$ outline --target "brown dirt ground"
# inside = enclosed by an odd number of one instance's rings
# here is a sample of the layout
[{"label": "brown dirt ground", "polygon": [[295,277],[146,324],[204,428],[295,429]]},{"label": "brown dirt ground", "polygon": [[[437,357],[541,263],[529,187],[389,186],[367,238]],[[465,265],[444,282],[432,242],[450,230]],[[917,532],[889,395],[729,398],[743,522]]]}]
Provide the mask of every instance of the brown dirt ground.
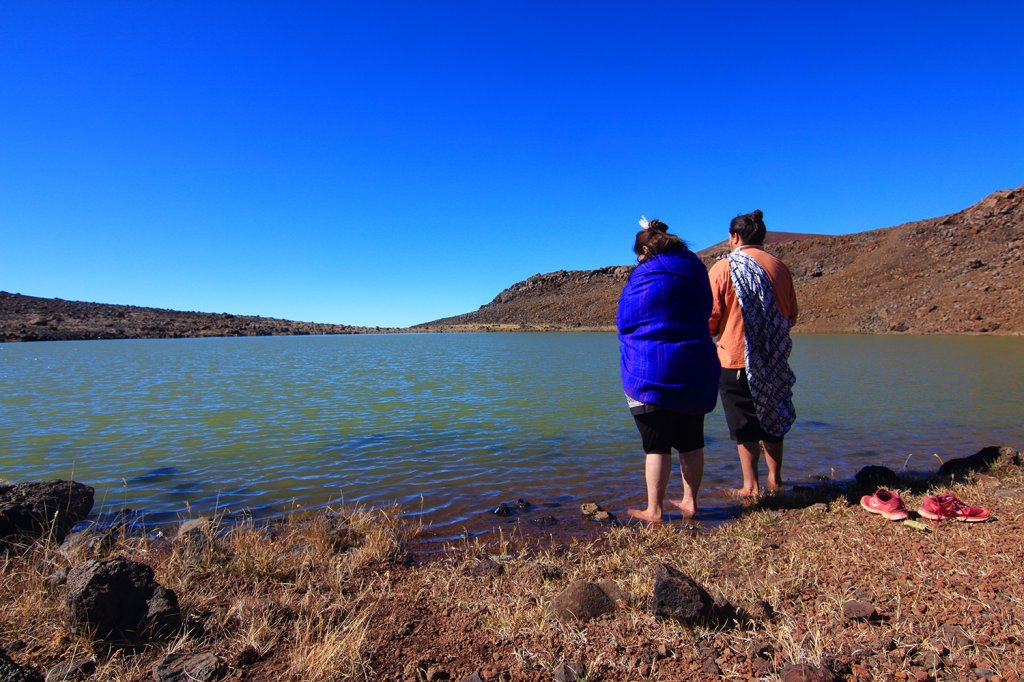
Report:
[{"label": "brown dirt ground", "polygon": [[[587,680],[779,680],[789,664],[818,665],[843,680],[1019,680],[1024,674],[1024,467],[1005,463],[951,485],[910,484],[901,491],[913,511],[925,494],[947,490],[992,512],[993,520],[985,524],[926,523],[923,530],[869,515],[856,504],[860,493],[825,482],[818,490],[765,498],[737,520],[710,530],[694,530],[678,522],[652,528],[635,525],[607,529],[569,542],[539,543],[501,535],[486,544],[471,540],[442,553],[423,554],[393,513],[354,514],[337,525],[322,519],[213,537],[203,554],[189,554],[180,547],[129,539],[111,550],[152,564],[160,581],[177,592],[185,611],[206,624],[202,632],[133,652],[107,650],[64,628],[58,594],[42,586],[42,578],[67,560],[46,546],[5,559],[0,597],[0,641],[15,661],[44,670],[73,654],[94,656],[100,668],[92,679],[152,680],[151,666],[168,651],[212,652],[224,658],[228,680],[459,680],[476,672],[485,680],[550,680],[562,663],[579,663]],[[702,583],[719,605],[720,620],[691,626],[653,616],[649,606],[655,567],[664,562]],[[626,595],[616,612],[585,623],[559,623],[545,615],[551,600],[575,580],[613,580]],[[852,598],[869,601],[879,616],[865,622],[844,617],[843,604]]]}]

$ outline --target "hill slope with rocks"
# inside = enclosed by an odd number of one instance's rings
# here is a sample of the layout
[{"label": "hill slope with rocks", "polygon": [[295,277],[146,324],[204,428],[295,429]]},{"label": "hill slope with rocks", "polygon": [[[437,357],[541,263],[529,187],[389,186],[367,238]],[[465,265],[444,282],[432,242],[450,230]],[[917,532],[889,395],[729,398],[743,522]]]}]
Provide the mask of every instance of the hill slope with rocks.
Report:
[{"label": "hill slope with rocks", "polygon": [[382,329],[293,321],[253,316],[177,311],[153,308],[50,299],[0,292],[0,342],[27,341],[197,337],[344,334],[387,331]]},{"label": "hill slope with rocks", "polygon": [[[800,307],[797,331],[825,333],[1024,334],[1024,186],[994,193],[959,213],[876,230],[840,236],[804,235],[771,231],[766,249],[785,261],[794,275]],[[599,329],[613,327],[618,298],[633,266],[613,266],[590,271],[562,271],[536,275],[505,290],[476,311],[418,326],[425,329]],[[724,242],[698,252],[708,268],[729,250]]]}]

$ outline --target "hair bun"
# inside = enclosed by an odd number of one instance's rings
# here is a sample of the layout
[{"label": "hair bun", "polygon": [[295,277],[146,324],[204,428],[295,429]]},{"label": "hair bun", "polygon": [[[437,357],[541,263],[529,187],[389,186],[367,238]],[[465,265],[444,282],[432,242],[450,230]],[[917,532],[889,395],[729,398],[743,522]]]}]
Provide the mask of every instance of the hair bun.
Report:
[{"label": "hair bun", "polygon": [[656,232],[666,233],[668,230],[668,225],[658,219],[653,219],[649,221],[647,229]]},{"label": "hair bun", "polygon": [[750,215],[753,220],[757,223],[763,223],[763,213],[760,209],[755,209]]}]

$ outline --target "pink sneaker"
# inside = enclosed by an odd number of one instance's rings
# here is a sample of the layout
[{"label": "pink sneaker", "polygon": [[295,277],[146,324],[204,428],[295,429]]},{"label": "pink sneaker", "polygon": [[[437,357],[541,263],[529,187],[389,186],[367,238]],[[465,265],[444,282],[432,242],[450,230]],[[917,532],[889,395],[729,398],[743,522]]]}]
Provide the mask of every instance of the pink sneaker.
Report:
[{"label": "pink sneaker", "polygon": [[983,522],[989,520],[989,512],[983,508],[967,505],[951,494],[947,493],[924,498],[918,512],[923,517],[937,521],[948,519],[964,522]]},{"label": "pink sneaker", "polygon": [[907,519],[908,515],[901,496],[897,493],[880,487],[874,495],[866,495],[861,498],[860,505],[870,513],[878,514],[891,521],[898,521]]}]

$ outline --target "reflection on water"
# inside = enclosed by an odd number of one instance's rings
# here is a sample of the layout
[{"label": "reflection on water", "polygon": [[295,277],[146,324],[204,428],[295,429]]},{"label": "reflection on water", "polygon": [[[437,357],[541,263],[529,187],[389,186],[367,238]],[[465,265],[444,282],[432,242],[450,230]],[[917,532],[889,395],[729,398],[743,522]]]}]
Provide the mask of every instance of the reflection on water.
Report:
[{"label": "reflection on water", "polygon": [[[96,486],[100,507],[142,509],[150,523],[215,509],[249,509],[257,516],[341,500],[377,506],[395,502],[443,529],[496,521],[486,513],[500,502],[526,498],[538,509],[549,502],[571,511],[579,501],[595,500],[614,510],[641,500],[643,455],[618,382],[617,342],[613,334],[527,334],[418,335],[73,342],[0,345],[0,476],[13,481],[71,477]],[[1021,421],[1024,338],[873,336],[796,336],[793,359],[799,419],[787,440],[786,472],[791,483],[821,475],[848,477],[868,463],[898,468],[934,468],[940,459],[969,454],[988,444],[1024,445]],[[722,518],[736,509],[714,490],[738,482],[738,464],[720,410],[707,419],[706,520]]]}]

